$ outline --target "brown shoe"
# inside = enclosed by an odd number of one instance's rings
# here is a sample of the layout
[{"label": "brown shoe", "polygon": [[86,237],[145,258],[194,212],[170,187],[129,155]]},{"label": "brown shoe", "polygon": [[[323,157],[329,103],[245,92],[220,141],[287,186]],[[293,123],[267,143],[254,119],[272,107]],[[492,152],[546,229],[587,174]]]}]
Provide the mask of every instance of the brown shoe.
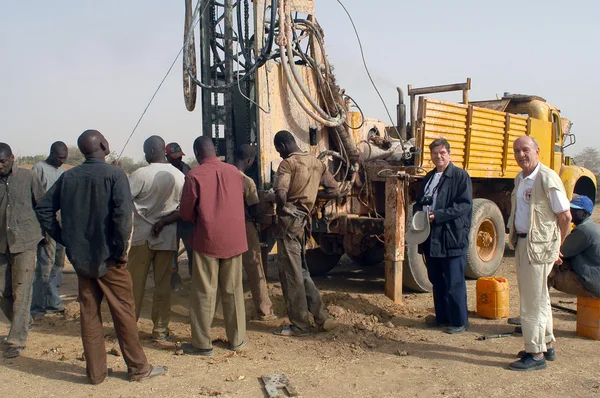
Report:
[{"label": "brown shoe", "polygon": [[143,375],[139,375],[133,376],[130,377],[130,381],[142,381],[159,376],[166,374],[168,372],[168,368],[166,366],[152,365],[150,370],[147,374]]}]

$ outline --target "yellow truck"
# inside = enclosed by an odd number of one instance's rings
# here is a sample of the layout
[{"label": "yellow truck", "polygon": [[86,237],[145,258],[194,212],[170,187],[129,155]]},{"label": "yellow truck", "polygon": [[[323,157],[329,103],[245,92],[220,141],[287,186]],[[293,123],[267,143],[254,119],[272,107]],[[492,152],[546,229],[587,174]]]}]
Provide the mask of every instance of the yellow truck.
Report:
[{"label": "yellow truck", "polygon": [[[402,302],[402,285],[416,291],[428,291],[430,287],[422,257],[417,254],[416,247],[404,243],[404,231],[412,200],[426,169],[430,169],[428,144],[437,137],[445,137],[451,142],[453,162],[469,171],[473,181],[475,199],[471,247],[468,257],[468,277],[494,274],[503,256],[505,222],[514,178],[519,170],[512,156],[512,143],[518,135],[531,134],[540,142],[543,162],[560,172],[569,193],[583,193],[595,199],[595,178],[588,170],[569,165],[563,154],[564,142],[571,139],[568,121],[561,118],[558,110],[537,97],[508,95],[500,100],[469,103],[470,81],[455,85],[409,89],[411,119],[407,122],[405,101],[401,92],[395,127],[363,115],[355,101],[336,82],[334,71],[327,57],[324,32],[316,18],[314,0],[197,1],[186,0],[183,61],[184,95],[187,110],[194,110],[198,96],[201,103],[203,135],[212,137],[221,156],[228,162],[235,162],[236,148],[243,144],[256,145],[259,154],[255,168],[248,171],[261,193],[273,188],[280,159],[273,145],[273,137],[281,129],[290,131],[302,149],[316,156],[328,165],[341,187],[341,197],[336,200],[319,201],[312,216],[312,238],[307,246],[306,257],[311,273],[324,274],[334,267],[344,253],[360,264],[367,265],[385,261],[385,294],[396,302]],[[272,204],[263,201],[265,217],[259,219],[266,251],[273,245],[272,230],[277,221]],[[440,101],[424,96],[438,92],[462,90],[462,104]],[[199,41],[194,41],[198,25]]]},{"label": "yellow truck", "polygon": [[[429,157],[428,146],[435,138],[444,137],[450,142],[452,160],[456,165],[466,170],[472,178],[473,188],[473,220],[470,238],[471,244],[467,257],[467,276],[473,278],[491,275],[497,270],[503,255],[505,244],[505,228],[510,210],[510,194],[513,188],[513,181],[520,169],[513,156],[512,146],[515,139],[525,134],[535,138],[540,148],[540,161],[560,174],[570,200],[574,192],[586,195],[596,202],[596,178],[591,171],[571,164],[570,158],[564,155],[564,148],[575,142],[575,138],[570,132],[571,122],[561,117],[560,110],[540,97],[531,95],[506,94],[499,100],[468,102],[469,78],[466,83],[414,89],[409,86],[408,93],[411,99],[411,119],[407,133],[409,139],[414,134],[415,146],[423,149],[415,158],[415,165],[428,170],[434,168]],[[405,283],[415,290],[426,290],[430,288],[422,258],[412,246],[408,245],[405,259],[411,264],[405,268]],[[463,103],[456,103],[429,98],[421,95],[456,90],[463,91]],[[411,184],[411,197],[418,188],[418,182]],[[406,275],[412,271],[415,275]]]}]

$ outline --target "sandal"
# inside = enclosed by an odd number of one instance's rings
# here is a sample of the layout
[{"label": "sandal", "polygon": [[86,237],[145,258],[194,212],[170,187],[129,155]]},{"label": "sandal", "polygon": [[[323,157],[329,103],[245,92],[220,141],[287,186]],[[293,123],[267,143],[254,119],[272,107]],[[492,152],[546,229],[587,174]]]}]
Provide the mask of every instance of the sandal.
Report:
[{"label": "sandal", "polygon": [[288,325],[284,327],[279,331],[275,331],[274,334],[279,336],[290,337],[302,337],[307,336],[311,333],[307,332],[296,331],[292,329],[292,325]]}]

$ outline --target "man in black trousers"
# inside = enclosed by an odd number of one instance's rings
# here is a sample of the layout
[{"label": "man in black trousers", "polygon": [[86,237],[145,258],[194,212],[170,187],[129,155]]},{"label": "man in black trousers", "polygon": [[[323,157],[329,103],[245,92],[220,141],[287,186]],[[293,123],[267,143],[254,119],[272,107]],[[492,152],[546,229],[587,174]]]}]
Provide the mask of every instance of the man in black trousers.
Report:
[{"label": "man in black trousers", "polygon": [[462,333],[468,328],[467,299],[465,278],[466,256],[469,244],[469,235],[471,224],[472,202],[472,186],[470,178],[466,171],[455,166],[450,160],[450,146],[447,140],[439,137],[430,144],[431,158],[436,167],[424,177],[413,213],[429,206],[430,235],[419,247],[419,253],[424,254],[429,278],[433,286],[433,293],[435,312],[435,319],[429,319],[428,324],[433,327],[445,327],[445,332],[451,334]]}]

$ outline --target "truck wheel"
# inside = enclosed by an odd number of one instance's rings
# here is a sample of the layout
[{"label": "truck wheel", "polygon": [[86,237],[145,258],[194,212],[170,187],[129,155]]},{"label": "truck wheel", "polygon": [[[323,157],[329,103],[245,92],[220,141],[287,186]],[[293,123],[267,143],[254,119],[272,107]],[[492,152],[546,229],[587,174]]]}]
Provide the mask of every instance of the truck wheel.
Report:
[{"label": "truck wheel", "polygon": [[473,200],[472,221],[471,229],[469,239],[470,244],[467,254],[466,270],[465,274],[468,278],[475,279],[482,277],[494,275],[500,265],[503,255],[506,237],[505,232],[504,219],[500,210],[496,204],[490,200],[478,198]]},{"label": "truck wheel", "polygon": [[306,251],[306,260],[309,270],[310,274],[313,276],[321,276],[325,275],[335,267],[338,263],[341,258],[342,254],[326,254],[321,248],[317,247],[318,248],[308,249]]},{"label": "truck wheel", "polygon": [[[403,286],[408,289],[415,292],[432,292],[432,287],[430,280],[429,282],[424,256],[418,253],[418,245],[414,244],[405,244],[405,253],[403,265]],[[415,203],[411,203],[408,207],[406,214],[407,224],[412,218],[412,205]]]}]

